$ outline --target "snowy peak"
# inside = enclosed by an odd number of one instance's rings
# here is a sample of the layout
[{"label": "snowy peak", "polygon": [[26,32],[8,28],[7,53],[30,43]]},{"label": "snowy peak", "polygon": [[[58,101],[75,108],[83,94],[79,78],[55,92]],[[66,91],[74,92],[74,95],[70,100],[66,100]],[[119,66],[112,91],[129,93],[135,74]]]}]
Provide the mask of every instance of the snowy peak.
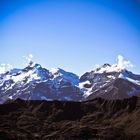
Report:
[{"label": "snowy peak", "polygon": [[108,78],[116,79],[119,78],[130,81],[131,82],[135,84],[139,84],[140,82],[140,76],[138,75],[136,75],[126,69],[124,68],[126,67],[122,67],[118,66],[121,64],[117,65],[117,64],[115,65],[105,64],[103,65],[95,70],[95,71],[92,72],[95,74],[103,74],[107,75]]},{"label": "snowy peak", "polygon": [[60,68],[48,70],[44,68],[42,68],[40,64],[32,63],[31,62],[28,66],[23,69],[12,69],[3,74],[0,75],[0,103],[4,102],[8,99],[15,99],[20,98],[26,100],[31,100],[29,99],[38,100],[69,100],[78,101],[82,99],[82,95],[80,92],[79,87],[78,89],[79,78],[77,75],[70,72],[67,72]]},{"label": "snowy peak", "polygon": [[54,69],[53,67],[50,71],[51,75],[52,73],[53,79],[57,80],[55,79],[58,79],[63,80],[69,82],[73,85],[78,85],[79,81],[79,77],[75,74],[70,72],[63,71],[65,70],[58,68]]},{"label": "snowy peak", "polygon": [[117,59],[117,64],[109,65],[111,64],[105,64],[101,66],[100,66],[93,72],[98,73],[108,73],[117,72],[121,72],[125,70],[133,67],[133,66],[130,61],[126,60],[120,55],[119,55]]},{"label": "snowy peak", "polygon": [[116,64],[112,65],[108,64],[105,64],[95,70],[94,72],[97,73],[109,73],[116,72],[120,72],[125,70],[125,68],[120,67]]},{"label": "snowy peak", "polygon": [[140,92],[140,75],[136,75],[129,71],[124,67],[121,67],[117,64],[113,65],[105,64],[95,70],[90,72],[88,72],[81,76],[80,81],[80,86],[84,92],[84,97],[87,99],[92,99],[98,97],[100,97],[108,99],[117,99],[128,98],[132,96],[139,96]]},{"label": "snowy peak", "polygon": [[128,98],[132,96],[140,96],[140,75],[136,75],[126,69],[129,69],[133,67],[133,66],[130,61],[125,60],[122,56],[119,55],[116,64],[111,65],[107,63],[106,63],[103,65],[99,66],[94,70],[90,72],[86,72],[85,74],[80,77],[80,82],[79,86],[84,93],[83,97],[84,96],[87,99],[92,99],[98,97],[100,97],[108,99],[117,99]]},{"label": "snowy peak", "polygon": [[27,83],[27,81],[29,82],[38,81],[43,82],[47,80],[55,81],[59,82],[63,81],[64,82],[69,82],[73,85],[78,85],[79,81],[79,77],[77,75],[70,72],[67,72],[62,69],[59,68],[48,70],[44,68],[42,68],[40,64],[33,63],[29,65],[23,69],[11,69],[11,70],[6,72],[5,74],[1,74],[1,80],[5,81],[6,80],[12,80],[16,84],[17,82],[21,82],[25,80],[25,78]]},{"label": "snowy peak", "polygon": [[26,67],[23,69],[14,69],[10,70],[8,74],[7,75],[6,73],[4,78],[6,78],[6,80],[10,79],[14,81],[15,83],[20,82],[26,79],[30,80],[28,82],[32,80],[42,80],[47,78],[49,74],[49,71],[45,69],[42,68],[41,65],[37,64],[33,64],[35,65],[30,65]]}]

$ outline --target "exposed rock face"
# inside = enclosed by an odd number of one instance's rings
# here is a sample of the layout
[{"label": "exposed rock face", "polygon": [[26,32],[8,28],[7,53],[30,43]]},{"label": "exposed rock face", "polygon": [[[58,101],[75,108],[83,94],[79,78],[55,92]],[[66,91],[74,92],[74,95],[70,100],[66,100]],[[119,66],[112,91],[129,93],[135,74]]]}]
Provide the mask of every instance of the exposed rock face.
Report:
[{"label": "exposed rock face", "polygon": [[57,140],[75,139],[79,140],[83,139],[87,140],[90,139],[97,140],[95,139],[108,140],[116,139],[118,140],[131,139],[136,140],[140,139],[140,97],[130,97],[132,98],[121,100],[106,100],[99,98],[90,101],[82,102],[68,102],[62,101],[64,102],[56,101],[24,101],[20,99],[0,105],[0,138],[3,140],[12,140],[21,139],[28,140],[33,139],[46,140],[59,139]]}]

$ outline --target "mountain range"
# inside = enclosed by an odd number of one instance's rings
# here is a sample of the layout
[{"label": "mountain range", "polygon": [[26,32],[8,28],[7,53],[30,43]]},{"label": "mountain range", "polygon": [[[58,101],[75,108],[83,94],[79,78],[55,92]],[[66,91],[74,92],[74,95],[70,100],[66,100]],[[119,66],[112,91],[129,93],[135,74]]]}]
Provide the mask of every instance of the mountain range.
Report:
[{"label": "mountain range", "polygon": [[140,75],[136,75],[129,71],[124,67],[120,66],[120,63],[112,65],[106,63],[106,64],[100,66],[94,70],[85,73],[80,77],[75,74],[71,72],[68,72],[60,68],[54,69],[49,70],[36,63],[30,62],[25,68],[21,69],[17,69],[15,68],[0,74],[0,104],[4,103],[10,100],[15,100],[19,98],[25,100],[45,100],[49,101],[53,100],[66,101],[85,101],[100,97],[108,100],[123,99],[128,98],[134,96],[140,96]]}]

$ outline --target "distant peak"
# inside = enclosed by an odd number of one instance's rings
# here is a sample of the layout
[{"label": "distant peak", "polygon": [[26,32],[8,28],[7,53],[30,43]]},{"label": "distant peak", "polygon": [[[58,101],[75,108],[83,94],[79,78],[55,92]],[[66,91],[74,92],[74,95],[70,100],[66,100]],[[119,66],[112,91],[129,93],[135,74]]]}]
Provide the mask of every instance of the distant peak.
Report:
[{"label": "distant peak", "polygon": [[102,64],[102,67],[110,67],[111,65],[107,63],[106,62],[103,66]]},{"label": "distant peak", "polygon": [[133,68],[133,64],[129,61],[124,59],[124,57],[120,55],[118,55],[117,59],[117,63],[112,65],[111,65],[107,63],[103,64],[105,65],[100,66],[97,68],[96,69],[94,72],[97,73],[104,73],[117,72],[121,72],[126,70],[130,68]]},{"label": "distant peak", "polygon": [[36,68],[38,68],[36,69],[41,68],[41,65],[37,63],[34,63],[30,66]]},{"label": "distant peak", "polygon": [[52,74],[57,74],[60,70],[60,68],[51,68],[50,71]]},{"label": "distant peak", "polygon": [[95,71],[97,72],[101,70],[106,69],[106,68],[111,67],[111,65],[107,63],[106,63],[102,65],[97,67]]}]

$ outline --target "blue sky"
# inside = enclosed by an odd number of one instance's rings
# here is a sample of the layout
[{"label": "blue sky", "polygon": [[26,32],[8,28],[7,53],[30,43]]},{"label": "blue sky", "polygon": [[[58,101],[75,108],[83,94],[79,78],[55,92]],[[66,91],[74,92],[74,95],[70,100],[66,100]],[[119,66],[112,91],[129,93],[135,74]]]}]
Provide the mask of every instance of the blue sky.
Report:
[{"label": "blue sky", "polygon": [[140,4],[139,0],[1,0],[0,3],[0,63],[9,63],[16,67],[23,67],[23,56],[30,54],[30,53],[34,55],[34,60],[46,68],[59,67],[68,71],[72,71],[80,75],[87,71],[93,70],[95,64],[115,63],[117,55],[123,55],[127,59],[131,61],[135,66],[133,70],[136,73],[140,73]]}]

